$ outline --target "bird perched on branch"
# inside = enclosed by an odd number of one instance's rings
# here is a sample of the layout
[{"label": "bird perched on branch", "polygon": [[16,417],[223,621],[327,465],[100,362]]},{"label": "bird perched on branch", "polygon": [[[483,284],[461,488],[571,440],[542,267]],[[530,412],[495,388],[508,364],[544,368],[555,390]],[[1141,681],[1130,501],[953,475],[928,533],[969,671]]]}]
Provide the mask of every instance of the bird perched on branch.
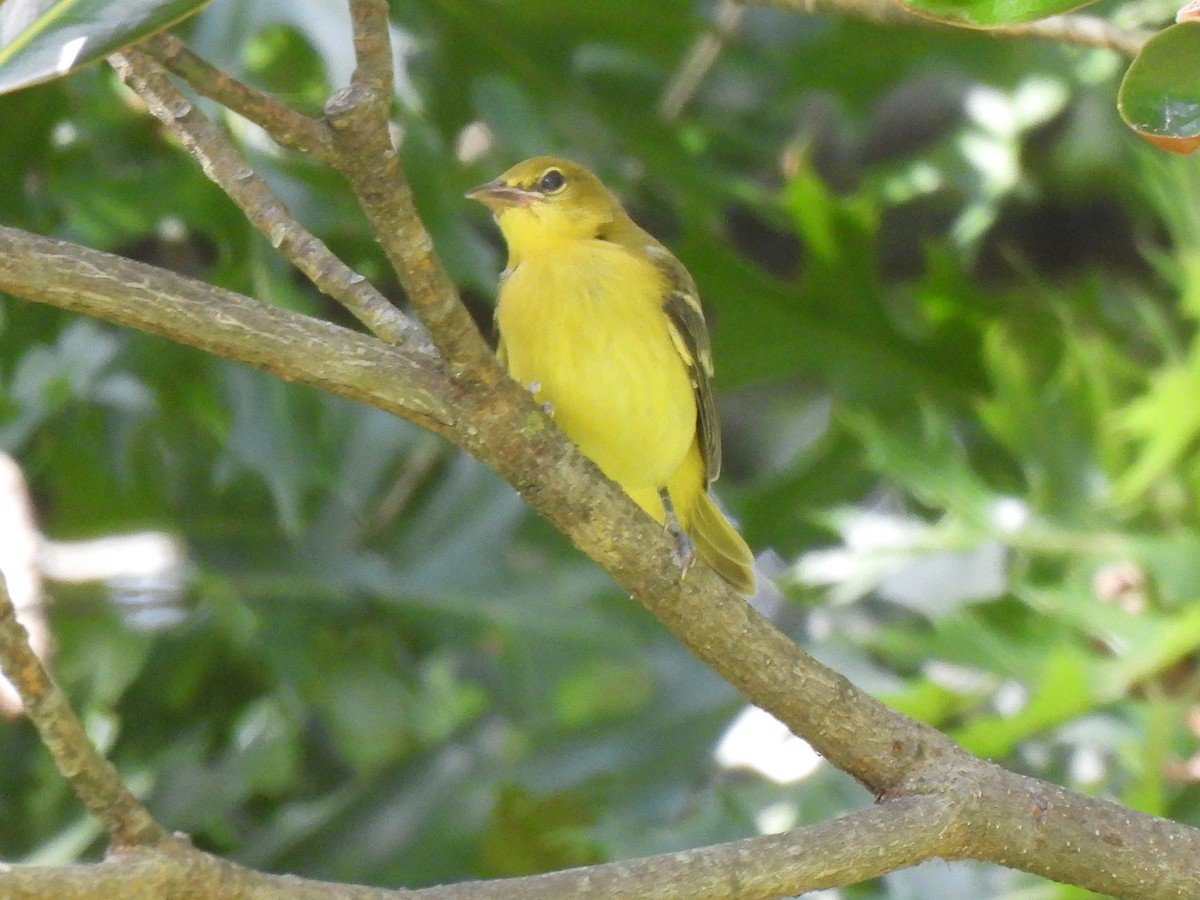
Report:
[{"label": "bird perched on branch", "polygon": [[502,276],[496,313],[500,359],[517,381],[529,387],[568,437],[657,521],[665,523],[664,490],[674,517],[701,557],[742,594],[754,593],[753,554],[707,492],[721,470],[720,436],[712,389],[713,367],[709,339],[695,284],[686,269],[663,245],[632,221],[614,195],[585,167],[564,159],[538,156],[515,165],[498,178],[467,193],[492,211],[509,249],[508,265]]}]

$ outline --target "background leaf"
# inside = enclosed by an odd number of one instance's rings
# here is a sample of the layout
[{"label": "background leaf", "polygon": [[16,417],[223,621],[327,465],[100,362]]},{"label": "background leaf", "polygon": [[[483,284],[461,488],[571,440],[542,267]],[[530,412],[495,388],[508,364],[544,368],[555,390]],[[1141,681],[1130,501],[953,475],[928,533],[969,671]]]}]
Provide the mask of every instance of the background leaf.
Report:
[{"label": "background leaf", "polygon": [[0,7],[0,93],[10,92],[35,83],[62,76],[156,32],[165,29],[200,10],[209,0],[6,0]]},{"label": "background leaf", "polygon": [[1183,21],[1155,35],[1143,48],[1126,73],[1118,97],[1120,115],[1133,130],[1158,148],[1179,153],[1191,153],[1200,147],[1200,21]]}]

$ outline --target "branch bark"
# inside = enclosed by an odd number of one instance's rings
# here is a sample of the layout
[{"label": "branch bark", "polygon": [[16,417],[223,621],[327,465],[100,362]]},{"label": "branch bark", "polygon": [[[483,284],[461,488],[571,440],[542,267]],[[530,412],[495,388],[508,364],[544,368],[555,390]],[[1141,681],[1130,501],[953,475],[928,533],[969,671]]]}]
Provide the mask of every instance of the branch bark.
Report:
[{"label": "branch bark", "polygon": [[449,383],[438,359],[419,347],[391,345],[329,323],[282,309],[145,264],[13,229],[0,226],[0,291],[141,330],[267,371],[285,380],[305,384],[375,405],[441,434],[455,434],[456,413],[446,402]]},{"label": "branch bark", "polygon": [[371,285],[337,258],[318,238],[298,223],[283,203],[275,196],[223,133],[189,100],[171,82],[161,67],[145,54],[135,49],[110,56],[110,63],[124,81],[143,98],[152,114],[175,135],[198,162],[205,173],[240,207],[248,219],[280,253],[309,278],[317,288],[339,302],[373,332],[391,343],[422,340],[419,330]]},{"label": "branch bark", "polygon": [[329,133],[322,122],[302,114],[283,103],[271,94],[255,89],[233,78],[195,54],[177,37],[169,33],[159,33],[146,40],[137,47],[152,57],[173,74],[187,82],[193,89],[261,127],[282,146],[310,154],[330,164],[333,160],[334,154]]},{"label": "branch bark", "polygon": [[20,695],[26,714],[34,725],[59,771],[71,785],[85,806],[101,823],[115,847],[168,845],[174,840],[124,785],[114,767],[95,749],[66,698],[48,674],[29,643],[29,635],[17,619],[4,576],[0,572],[0,667]]},{"label": "branch bark", "polygon": [[120,853],[95,866],[16,868],[0,874],[0,888],[10,900],[35,900],[49,896],[66,900],[107,900],[153,882],[162,895],[195,898],[286,900],[524,900],[606,900],[613,897],[635,897],[650,900],[764,900],[875,877],[900,866],[929,858],[949,846],[956,810],[942,798],[909,797],[807,828],[704,848],[533,876],[399,891],[334,884],[260,873],[183,846],[166,853],[153,847]]},{"label": "branch bark", "polygon": [[417,213],[412,192],[392,142],[389,118],[392,102],[392,52],[390,48],[387,0],[349,0],[357,65],[349,86],[331,96],[325,107],[326,122],[331,128],[338,170],[347,178],[420,318],[427,325],[437,348],[453,376],[469,382],[493,386],[507,381],[436,256],[431,239]]}]

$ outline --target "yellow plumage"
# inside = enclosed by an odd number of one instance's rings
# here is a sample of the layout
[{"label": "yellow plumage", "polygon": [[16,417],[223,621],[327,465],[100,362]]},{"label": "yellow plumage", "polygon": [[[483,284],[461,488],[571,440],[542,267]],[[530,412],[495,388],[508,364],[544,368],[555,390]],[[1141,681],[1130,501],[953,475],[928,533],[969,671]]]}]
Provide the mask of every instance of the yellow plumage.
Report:
[{"label": "yellow plumage", "polygon": [[644,509],[659,522],[667,520],[661,493],[666,490],[674,515],[702,557],[742,593],[754,593],[753,557],[744,541],[711,500],[707,488],[720,469],[720,441],[712,395],[712,365],[707,334],[693,281],[682,265],[663,246],[631,220],[616,199],[589,170],[566,160],[539,156],[516,165],[497,179],[467,193],[492,209],[510,251],[496,312],[501,358],[513,377],[546,403],[559,427]]}]

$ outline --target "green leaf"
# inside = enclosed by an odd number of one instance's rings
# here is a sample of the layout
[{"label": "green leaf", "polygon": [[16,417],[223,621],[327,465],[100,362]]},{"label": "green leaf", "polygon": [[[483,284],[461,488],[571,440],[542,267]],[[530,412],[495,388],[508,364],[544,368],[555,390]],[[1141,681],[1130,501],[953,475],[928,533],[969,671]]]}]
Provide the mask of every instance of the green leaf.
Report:
[{"label": "green leaf", "polygon": [[1069,11],[1087,4],[1088,0],[902,0],[903,5],[918,14],[955,24],[981,28],[998,27],[1032,21]]},{"label": "green leaf", "polygon": [[1194,152],[1200,145],[1200,21],[1183,21],[1164,30],[1147,42],[1126,73],[1118,94],[1118,107],[1123,120],[1140,136],[1158,148],[1182,154]]},{"label": "green leaf", "polygon": [[163,30],[198,11],[209,0],[8,0],[0,5],[0,93],[10,92],[36,83],[57,78],[150,35]]},{"label": "green leaf", "polygon": [[1200,348],[1194,348],[1185,361],[1161,370],[1148,391],[1117,412],[1114,421],[1116,427],[1131,437],[1137,446],[1135,458],[1113,485],[1113,494],[1119,502],[1132,502],[1161,479],[1170,477],[1176,468],[1190,457],[1200,432],[1200,413],[1195,400],[1200,389]]},{"label": "green leaf", "polygon": [[1011,752],[1019,742],[1086,713],[1102,699],[1096,686],[1097,660],[1070,640],[1063,640],[1042,657],[1040,670],[1023,684],[1028,694],[1026,702],[1016,712],[979,715],[951,733],[954,739],[975,754],[988,758],[1001,757]]}]

